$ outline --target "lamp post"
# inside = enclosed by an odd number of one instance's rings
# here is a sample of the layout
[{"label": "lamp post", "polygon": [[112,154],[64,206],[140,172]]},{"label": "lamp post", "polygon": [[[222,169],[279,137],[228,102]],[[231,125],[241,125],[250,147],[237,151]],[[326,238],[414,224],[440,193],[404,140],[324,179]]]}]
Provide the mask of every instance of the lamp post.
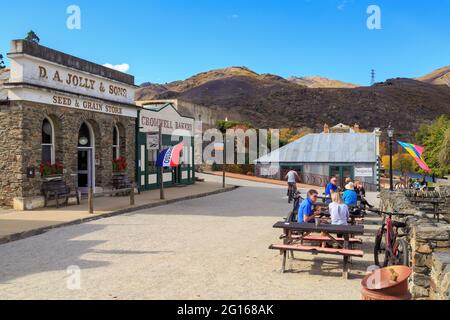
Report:
[{"label": "lamp post", "polygon": [[394,129],[393,129],[391,124],[389,124],[387,131],[389,139],[389,151],[390,171],[390,191],[394,191],[393,174],[393,145]]}]

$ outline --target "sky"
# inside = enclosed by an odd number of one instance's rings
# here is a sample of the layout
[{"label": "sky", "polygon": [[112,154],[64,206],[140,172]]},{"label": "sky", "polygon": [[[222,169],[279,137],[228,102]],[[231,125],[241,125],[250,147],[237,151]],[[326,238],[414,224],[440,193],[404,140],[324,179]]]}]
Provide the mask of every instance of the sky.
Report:
[{"label": "sky", "polygon": [[[245,66],[259,73],[273,73],[284,77],[318,75],[363,85],[370,85],[370,70],[376,69],[376,82],[397,77],[417,77],[450,64],[450,0],[251,0],[129,0],[125,1],[93,0],[20,0],[12,1],[0,0],[2,11],[0,22],[0,51],[4,56],[10,49],[10,40],[23,38],[29,30],[35,31],[41,39],[41,44],[100,64],[108,64],[135,76],[137,85],[146,82],[163,83],[185,79],[200,72],[231,66]],[[80,29],[69,29],[66,24],[69,17],[67,10],[70,5],[76,5],[80,10]],[[373,12],[367,13],[369,5],[377,5],[381,13],[381,29],[368,29],[367,22]]]}]

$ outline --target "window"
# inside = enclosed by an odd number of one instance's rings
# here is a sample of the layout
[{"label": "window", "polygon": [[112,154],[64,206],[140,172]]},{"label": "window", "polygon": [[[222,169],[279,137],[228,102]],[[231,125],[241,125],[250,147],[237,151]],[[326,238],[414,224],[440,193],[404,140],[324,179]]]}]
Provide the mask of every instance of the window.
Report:
[{"label": "window", "polygon": [[120,156],[120,140],[119,131],[117,126],[114,126],[113,131],[113,143],[112,148],[113,160],[118,159]]},{"label": "window", "polygon": [[43,120],[42,129],[42,161],[43,163],[47,163],[54,164],[55,163],[54,140],[54,128],[52,122],[47,118]]}]

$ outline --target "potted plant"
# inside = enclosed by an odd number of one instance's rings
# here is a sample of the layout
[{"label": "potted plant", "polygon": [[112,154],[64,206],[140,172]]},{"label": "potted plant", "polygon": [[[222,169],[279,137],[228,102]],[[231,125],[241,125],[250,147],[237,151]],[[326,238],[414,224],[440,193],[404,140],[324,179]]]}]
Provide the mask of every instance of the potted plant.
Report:
[{"label": "potted plant", "polygon": [[63,164],[58,163],[52,164],[49,162],[45,162],[40,164],[39,168],[41,175],[44,179],[48,181],[61,179],[63,174],[64,168]]},{"label": "potted plant", "polygon": [[120,157],[112,161],[113,169],[113,177],[112,182],[114,190],[115,189],[123,189],[128,188],[131,186],[130,185],[127,173],[127,169],[128,165],[127,161],[124,157]]},{"label": "potted plant", "polygon": [[113,174],[120,175],[121,175],[125,174],[128,166],[127,160],[123,157],[120,157],[112,161],[113,169]]}]

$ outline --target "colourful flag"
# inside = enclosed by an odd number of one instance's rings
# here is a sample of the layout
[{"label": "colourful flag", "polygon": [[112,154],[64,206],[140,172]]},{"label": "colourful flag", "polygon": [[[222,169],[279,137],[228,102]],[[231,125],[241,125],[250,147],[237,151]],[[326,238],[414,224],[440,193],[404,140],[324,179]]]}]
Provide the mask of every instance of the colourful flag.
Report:
[{"label": "colourful flag", "polygon": [[167,149],[164,149],[158,156],[157,162],[156,165],[158,167],[177,167],[180,163],[180,159],[181,153],[183,149],[183,144],[179,144],[174,146]]},{"label": "colourful flag", "polygon": [[423,156],[423,154],[425,150],[423,147],[408,143],[403,143],[405,142],[398,141],[399,144],[406,149],[409,154],[414,158],[420,167],[424,170],[428,172],[431,172],[431,170],[425,162]]}]

